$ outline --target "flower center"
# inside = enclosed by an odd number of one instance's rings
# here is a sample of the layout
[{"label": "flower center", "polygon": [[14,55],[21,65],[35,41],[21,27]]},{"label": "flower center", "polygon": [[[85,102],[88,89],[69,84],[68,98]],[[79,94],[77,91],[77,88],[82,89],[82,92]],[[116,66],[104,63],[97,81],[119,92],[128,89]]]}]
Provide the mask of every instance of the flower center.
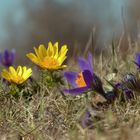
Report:
[{"label": "flower center", "polygon": [[80,72],[77,76],[76,81],[75,81],[78,87],[86,87],[87,86],[84,79],[82,72]]},{"label": "flower center", "polygon": [[22,81],[23,81],[23,77],[19,76],[15,76],[17,77],[12,77],[11,80],[16,83],[18,83]]},{"label": "flower center", "polygon": [[43,65],[48,68],[53,68],[51,67],[59,66],[59,64],[57,60],[53,58],[47,57],[49,58],[45,58],[43,62]]}]

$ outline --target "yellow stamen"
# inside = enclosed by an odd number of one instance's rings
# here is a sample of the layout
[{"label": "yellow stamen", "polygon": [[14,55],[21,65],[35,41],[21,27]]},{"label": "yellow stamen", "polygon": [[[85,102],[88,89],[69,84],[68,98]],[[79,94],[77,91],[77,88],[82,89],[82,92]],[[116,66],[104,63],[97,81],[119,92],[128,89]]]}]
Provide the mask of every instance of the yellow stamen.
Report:
[{"label": "yellow stamen", "polygon": [[45,58],[43,62],[42,61],[42,66],[43,64],[46,68],[51,69],[51,68],[59,66],[59,65],[58,61],[54,58]]},{"label": "yellow stamen", "polygon": [[86,87],[87,86],[84,79],[82,72],[80,72],[77,77],[75,83],[76,81],[77,86],[80,87]]}]

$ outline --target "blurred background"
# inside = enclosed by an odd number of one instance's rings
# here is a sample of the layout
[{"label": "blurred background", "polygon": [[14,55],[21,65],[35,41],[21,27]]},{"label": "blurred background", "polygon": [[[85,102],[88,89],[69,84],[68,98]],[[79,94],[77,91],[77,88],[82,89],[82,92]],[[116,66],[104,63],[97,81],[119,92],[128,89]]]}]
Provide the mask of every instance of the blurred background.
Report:
[{"label": "blurred background", "polygon": [[64,44],[68,44],[71,53],[75,48],[83,51],[88,44],[91,48],[96,46],[97,51],[107,46],[111,43],[113,39],[119,39],[121,35],[130,35],[133,41],[138,39],[138,33],[140,14],[140,1],[138,0],[4,0],[0,2],[0,52],[7,48],[16,48],[17,52],[17,57],[19,61],[23,61],[27,60],[26,57],[23,57],[26,53],[32,51],[33,47],[43,43],[47,45],[48,41],[53,41],[51,42],[59,41],[61,45]]}]

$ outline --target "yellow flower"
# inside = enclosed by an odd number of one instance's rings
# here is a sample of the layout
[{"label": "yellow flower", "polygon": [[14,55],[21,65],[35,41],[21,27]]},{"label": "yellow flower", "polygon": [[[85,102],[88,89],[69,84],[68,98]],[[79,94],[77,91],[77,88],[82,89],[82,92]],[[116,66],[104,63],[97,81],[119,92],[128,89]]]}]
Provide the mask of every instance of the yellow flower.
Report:
[{"label": "yellow flower", "polygon": [[48,47],[47,49],[44,45],[40,45],[38,48],[38,49],[34,47],[35,54],[33,53],[31,53],[27,54],[27,57],[34,63],[44,69],[51,70],[55,70],[62,69],[66,67],[66,65],[62,65],[62,64],[67,57],[66,55],[68,50],[67,47],[67,45],[63,45],[58,53],[58,43],[57,41],[54,45],[50,42],[48,43]]},{"label": "yellow flower", "polygon": [[11,66],[10,65],[9,70],[3,69],[1,73],[2,77],[8,81],[12,83],[19,84],[21,84],[25,82],[32,74],[32,69],[31,68],[27,69],[24,65],[24,67],[18,66],[16,70],[15,68]]}]

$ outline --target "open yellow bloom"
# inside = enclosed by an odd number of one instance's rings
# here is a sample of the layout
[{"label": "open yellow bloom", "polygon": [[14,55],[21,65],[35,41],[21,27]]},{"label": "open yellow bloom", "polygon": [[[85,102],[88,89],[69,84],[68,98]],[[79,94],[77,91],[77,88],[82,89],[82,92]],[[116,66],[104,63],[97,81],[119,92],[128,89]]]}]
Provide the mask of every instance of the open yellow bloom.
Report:
[{"label": "open yellow bloom", "polygon": [[18,66],[16,70],[15,68],[11,66],[10,65],[9,70],[3,69],[1,73],[1,76],[8,81],[12,83],[19,84],[21,84],[25,82],[32,74],[32,69],[31,68],[27,69],[24,65],[24,67]]},{"label": "open yellow bloom", "polygon": [[34,47],[35,54],[33,53],[31,53],[27,54],[27,57],[34,63],[44,69],[52,70],[56,70],[65,68],[66,66],[67,65],[62,65],[62,64],[67,57],[66,55],[68,50],[67,47],[67,45],[63,45],[60,50],[59,52],[58,49],[58,43],[57,41],[54,45],[50,42],[48,43],[48,47],[47,49],[44,45],[40,45],[38,48],[38,49]]}]

